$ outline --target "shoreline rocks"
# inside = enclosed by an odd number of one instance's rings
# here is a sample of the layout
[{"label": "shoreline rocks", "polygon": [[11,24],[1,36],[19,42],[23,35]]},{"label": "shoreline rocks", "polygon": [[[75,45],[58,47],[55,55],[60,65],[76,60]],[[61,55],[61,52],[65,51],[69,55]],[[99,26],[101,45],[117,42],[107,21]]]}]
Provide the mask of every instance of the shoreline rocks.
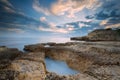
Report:
[{"label": "shoreline rocks", "polygon": [[[57,43],[55,46],[48,47],[44,47],[44,50],[42,50],[45,54],[46,57],[49,57],[55,60],[61,60],[66,62],[70,68],[80,71],[82,73],[78,73],[84,75],[86,74],[93,77],[98,80],[119,80],[120,72],[119,73],[120,67],[120,53],[119,55],[120,49],[120,42],[82,42],[74,43],[76,42],[71,42],[71,44],[67,45],[59,45],[58,47]],[[77,80],[85,80],[81,78],[80,78]],[[39,53],[41,50],[42,49],[39,49]],[[97,72],[94,72],[95,71]]]},{"label": "shoreline rocks", "polygon": [[[49,45],[49,47],[45,47],[46,44],[37,44],[29,45],[25,46],[25,50],[29,51],[26,53],[21,52],[14,48],[0,47],[0,53],[3,54],[2,52],[3,52],[8,55],[14,55],[14,60],[13,57],[4,57],[4,59],[2,63],[1,61],[0,76],[1,76],[0,79],[7,80],[7,79],[18,80],[119,80],[120,78],[120,73],[119,75],[120,69],[120,42],[69,42],[67,43],[61,43]],[[45,65],[44,61],[45,57],[49,57],[55,60],[61,60],[66,62],[70,68],[80,71],[80,73],[73,75],[65,75],[61,76],[55,73],[48,72]],[[14,52],[17,54],[21,54],[18,56],[16,56],[14,54],[9,54]],[[7,75],[10,74],[12,75]]]},{"label": "shoreline rocks", "polygon": [[[88,34],[88,36],[82,37],[78,38],[80,37],[70,38],[74,40],[79,40],[90,41],[88,42],[77,42],[57,43],[42,43],[29,45],[25,45],[24,50],[29,51],[26,53],[22,52],[15,48],[8,48],[4,46],[1,46],[0,49],[0,80],[120,80],[120,36],[118,32],[118,30],[113,30],[109,29],[107,30],[96,30]],[[57,60],[65,61],[70,68],[74,69],[79,71],[80,73],[73,75],[64,75],[62,76],[58,74],[51,72],[47,71],[46,66],[44,62],[45,57],[47,57]],[[91,41],[96,41],[94,42],[89,42]]]},{"label": "shoreline rocks", "polygon": [[[16,50],[16,49],[10,48],[5,49],[1,49],[0,54],[5,54],[9,55],[10,57],[6,57],[5,57],[7,61],[5,65],[5,61],[2,65],[1,63],[0,66],[3,65],[4,65],[4,68],[0,68],[0,80],[44,80],[46,76],[46,69],[44,61],[44,53],[40,52],[28,53],[27,54],[19,53],[18,54],[22,54],[20,56],[16,56],[14,55],[15,57],[13,61],[13,57],[11,57],[11,55],[12,56],[14,51],[16,51],[16,54],[18,53],[17,52],[20,52]],[[3,53],[4,50],[6,51],[7,50],[7,52],[5,52]],[[12,61],[9,60],[12,59]],[[11,62],[8,62],[9,61]]]},{"label": "shoreline rocks", "polygon": [[85,41],[120,41],[120,29],[113,30],[111,29],[97,29],[99,30],[95,30],[89,33],[88,34],[87,36],[79,37],[72,37],[71,40]]},{"label": "shoreline rocks", "polygon": [[[120,42],[72,42],[68,45],[64,45],[67,43],[61,45],[57,45],[48,47],[43,47],[44,49],[43,48],[42,52],[44,52],[46,57],[49,57],[55,60],[61,60],[66,62],[70,68],[72,68],[81,72],[80,73],[79,75],[86,75],[86,74],[90,76],[95,78],[97,80],[118,80],[120,79],[119,75],[120,76],[119,72],[120,68]],[[62,76],[57,76],[56,80],[59,79],[63,79],[59,78]],[[77,79],[80,80],[84,80],[86,79],[80,78]],[[64,80],[69,80],[69,78],[65,78]],[[40,50],[39,48],[38,52],[41,52],[41,48]],[[76,78],[70,80],[77,80]],[[53,80],[55,78],[53,78],[49,80]],[[88,80],[90,80],[89,78]]]}]

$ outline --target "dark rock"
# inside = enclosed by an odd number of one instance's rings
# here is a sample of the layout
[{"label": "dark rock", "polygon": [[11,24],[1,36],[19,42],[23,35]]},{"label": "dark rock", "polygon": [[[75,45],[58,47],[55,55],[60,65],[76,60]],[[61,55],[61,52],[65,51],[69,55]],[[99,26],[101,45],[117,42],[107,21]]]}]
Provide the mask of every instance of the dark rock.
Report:
[{"label": "dark rock", "polygon": [[4,47],[0,47],[0,60],[4,60],[5,59],[10,60],[14,60],[14,59],[22,54],[23,53],[16,48],[10,48]]},{"label": "dark rock", "polygon": [[24,50],[27,51],[33,52],[42,51],[44,49],[44,45],[40,44],[36,44],[32,45],[26,45],[24,46]]},{"label": "dark rock", "polygon": [[18,76],[19,72],[18,71],[8,70],[0,70],[0,80],[17,80],[16,77]]}]

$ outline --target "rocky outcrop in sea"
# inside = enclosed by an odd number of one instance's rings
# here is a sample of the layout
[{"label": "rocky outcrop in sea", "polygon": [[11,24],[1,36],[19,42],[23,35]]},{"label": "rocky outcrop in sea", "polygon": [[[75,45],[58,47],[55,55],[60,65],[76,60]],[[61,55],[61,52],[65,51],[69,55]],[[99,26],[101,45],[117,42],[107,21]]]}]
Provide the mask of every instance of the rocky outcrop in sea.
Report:
[{"label": "rocky outcrop in sea", "polygon": [[91,32],[86,36],[80,37],[72,37],[71,40],[75,40],[86,41],[120,41],[120,29],[97,29],[99,30],[95,30]]}]

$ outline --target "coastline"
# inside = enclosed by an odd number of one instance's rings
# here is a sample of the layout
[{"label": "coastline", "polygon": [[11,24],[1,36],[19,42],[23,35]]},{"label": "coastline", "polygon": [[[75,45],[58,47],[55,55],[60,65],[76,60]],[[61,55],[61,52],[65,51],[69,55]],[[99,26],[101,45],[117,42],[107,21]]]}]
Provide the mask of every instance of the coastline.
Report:
[{"label": "coastline", "polygon": [[[15,80],[120,80],[120,42],[113,41],[109,42],[110,41],[90,42],[92,41],[88,42],[86,41],[84,42],[76,42],[56,43],[43,43],[27,45],[24,46],[24,50],[28,51],[26,52],[22,52],[20,51],[16,48],[8,48],[4,46],[1,46],[0,49],[0,79],[3,80],[8,80],[6,79]],[[74,75],[61,75],[51,72],[47,71],[45,61],[46,56],[55,60],[65,61],[69,67],[76,70],[80,72]]]}]

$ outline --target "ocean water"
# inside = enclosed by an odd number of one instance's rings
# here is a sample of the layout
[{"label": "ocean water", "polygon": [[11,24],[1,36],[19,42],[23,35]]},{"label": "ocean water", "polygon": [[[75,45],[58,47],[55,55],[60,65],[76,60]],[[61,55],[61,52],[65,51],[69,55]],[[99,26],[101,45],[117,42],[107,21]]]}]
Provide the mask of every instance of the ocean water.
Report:
[{"label": "ocean water", "polygon": [[62,43],[70,41],[70,39],[68,38],[0,38],[0,46],[6,46],[12,48],[18,48],[19,50],[23,50],[24,46],[25,45],[34,44],[41,43],[54,42],[58,43]]},{"label": "ocean water", "polygon": [[[12,48],[17,48],[22,51],[23,51],[24,45],[34,44],[41,43],[51,42],[62,43],[70,41],[69,38],[0,38],[0,46],[6,46]],[[73,70],[70,68],[68,66],[65,62],[61,61],[56,61],[49,58],[46,58],[45,61],[47,70],[51,72],[54,72],[61,75],[70,75],[78,73],[77,71]]]}]

